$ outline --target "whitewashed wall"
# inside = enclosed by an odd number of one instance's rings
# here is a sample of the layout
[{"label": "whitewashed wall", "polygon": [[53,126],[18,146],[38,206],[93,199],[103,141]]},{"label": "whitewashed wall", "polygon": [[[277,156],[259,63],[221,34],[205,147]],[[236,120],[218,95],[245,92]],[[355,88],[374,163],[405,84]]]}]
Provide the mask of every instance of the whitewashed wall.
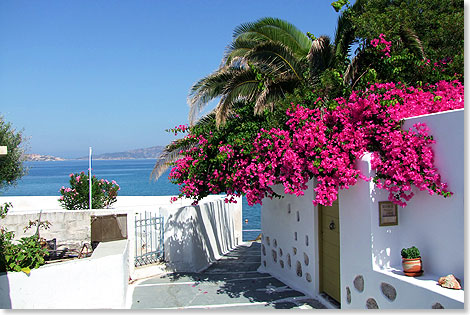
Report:
[{"label": "whitewashed wall", "polygon": [[313,181],[311,181],[305,195],[300,197],[293,195],[285,195],[282,186],[278,185],[272,188],[277,193],[285,196],[281,199],[272,199],[264,198],[261,213],[262,245],[262,260],[259,271],[271,274],[293,288],[311,297],[317,297],[319,284],[318,279],[318,234],[317,230],[318,214],[312,203],[313,197]]},{"label": "whitewashed wall", "polygon": [[203,199],[198,206],[172,206],[160,207],[160,213],[165,219],[165,259],[170,269],[175,271],[198,272],[207,268],[213,262],[242,242],[242,211],[241,198],[237,198],[237,204],[232,204],[224,203],[224,196],[210,196]]},{"label": "whitewashed wall", "polygon": [[45,265],[31,271],[29,276],[22,272],[0,273],[0,308],[9,309],[69,309],[124,308],[126,299],[128,281],[129,277],[127,240],[100,243],[91,257],[82,259]]},{"label": "whitewashed wall", "polygon": [[[399,222],[398,226],[379,227],[378,202],[387,200],[388,192],[374,188],[374,184],[361,181],[352,188],[340,192],[341,276],[342,308],[364,308],[374,306],[374,302],[380,309],[419,308],[428,309],[441,306],[445,308],[463,308],[464,292],[441,288],[437,283],[438,278],[452,273],[464,282],[464,110],[458,110],[449,112],[407,119],[403,128],[408,128],[418,122],[426,122],[437,142],[434,146],[435,163],[444,181],[449,184],[449,189],[455,194],[449,199],[415,190],[415,195],[405,208],[398,207],[398,216]],[[401,248],[417,245],[421,252],[424,274],[418,278],[405,277],[401,271]],[[358,164],[364,174],[371,174],[370,155],[366,155]],[[382,289],[383,285],[388,288],[384,291],[395,291],[396,295],[395,299],[387,298]]]}]

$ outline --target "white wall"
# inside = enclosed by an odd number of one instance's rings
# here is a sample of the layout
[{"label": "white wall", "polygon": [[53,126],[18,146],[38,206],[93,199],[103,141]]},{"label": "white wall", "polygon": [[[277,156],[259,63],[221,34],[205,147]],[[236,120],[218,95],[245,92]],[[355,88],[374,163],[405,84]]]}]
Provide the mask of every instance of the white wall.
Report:
[{"label": "white wall", "polygon": [[[365,308],[367,299],[374,298],[380,308],[431,308],[436,302],[447,308],[463,308],[463,291],[444,289],[437,285],[438,278],[452,273],[464,282],[464,162],[464,110],[457,110],[444,113],[422,116],[405,120],[404,128],[408,128],[418,122],[426,122],[436,142],[433,148],[435,155],[435,164],[441,175],[443,181],[449,183],[449,188],[455,195],[446,199],[440,196],[430,196],[427,192],[415,190],[415,195],[405,208],[398,207],[399,224],[395,226],[379,227],[378,201],[387,201],[388,192],[374,188],[374,184],[361,181],[349,189],[340,192],[341,278],[342,308]],[[423,262],[424,275],[414,278],[404,276],[401,271],[401,248],[416,245],[420,250]],[[382,282],[392,285],[398,294],[393,302],[385,297],[380,288]],[[370,155],[366,155],[357,165],[365,175],[371,174]],[[365,282],[363,293],[356,290],[352,281],[360,274]],[[351,303],[347,298],[347,286],[351,293]]]},{"label": "white wall", "polygon": [[64,262],[48,264],[32,270],[29,276],[22,272],[0,273],[0,308],[27,309],[74,309],[107,308],[124,308],[126,299],[128,279],[129,277],[127,240],[100,243],[93,253],[92,257],[88,258]]},{"label": "white wall", "polygon": [[[318,234],[317,229],[318,213],[312,203],[313,197],[313,181],[310,181],[304,196],[299,197],[284,194],[283,187],[279,185],[273,187],[275,192],[285,197],[281,199],[263,199],[261,214],[262,244],[262,260],[259,271],[271,274],[293,288],[311,297],[315,297],[318,293],[319,288],[318,273]],[[299,263],[301,270],[301,276],[297,276],[297,267]],[[305,241],[308,237],[308,245]],[[290,267],[288,262],[290,256]]]},{"label": "white wall", "polygon": [[197,272],[205,269],[213,262],[242,242],[242,215],[241,198],[237,198],[237,204],[224,203],[224,196],[209,196],[201,201],[198,206],[187,206],[183,207],[173,206],[164,206],[160,207],[160,212],[165,221],[165,261],[167,262],[169,269],[176,271]]}]

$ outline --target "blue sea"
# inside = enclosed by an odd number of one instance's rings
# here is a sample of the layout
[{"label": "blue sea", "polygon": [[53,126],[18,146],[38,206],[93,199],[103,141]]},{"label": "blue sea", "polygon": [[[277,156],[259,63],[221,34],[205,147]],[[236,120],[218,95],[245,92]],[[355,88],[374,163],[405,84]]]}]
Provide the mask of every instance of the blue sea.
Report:
[{"label": "blue sea", "polygon": [[[125,196],[137,196],[178,195],[179,191],[178,186],[169,182],[168,178],[169,170],[156,181],[150,179],[150,174],[155,163],[154,159],[143,159],[139,160],[92,160],[92,174],[101,179],[114,180],[118,183],[121,189],[118,195]],[[69,173],[87,172],[88,168],[88,160],[67,160],[65,161],[54,161],[24,162],[28,169],[28,174],[21,179],[15,186],[0,190],[0,196],[59,196],[59,190],[62,186],[69,187]],[[258,204],[252,207],[248,206],[247,200],[243,196],[243,230],[247,230],[260,229],[260,212],[261,208]],[[243,232],[243,240],[250,240],[256,238],[260,232]],[[244,222],[248,219],[247,223]]]}]

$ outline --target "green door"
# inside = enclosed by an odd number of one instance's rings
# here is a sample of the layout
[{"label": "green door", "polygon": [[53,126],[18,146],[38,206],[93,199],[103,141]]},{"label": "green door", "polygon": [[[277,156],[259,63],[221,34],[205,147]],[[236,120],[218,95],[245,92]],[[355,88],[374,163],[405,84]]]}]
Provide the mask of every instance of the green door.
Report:
[{"label": "green door", "polygon": [[319,205],[319,219],[320,225],[319,229],[320,247],[320,291],[325,293],[340,303],[341,299],[340,286],[340,246],[339,223],[339,204],[337,199],[331,207]]}]

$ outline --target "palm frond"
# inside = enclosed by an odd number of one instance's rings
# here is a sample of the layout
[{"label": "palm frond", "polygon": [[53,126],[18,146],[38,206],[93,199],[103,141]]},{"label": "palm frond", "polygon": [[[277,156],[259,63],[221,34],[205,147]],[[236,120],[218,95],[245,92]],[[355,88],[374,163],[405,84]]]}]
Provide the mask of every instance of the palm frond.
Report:
[{"label": "palm frond", "polygon": [[[176,139],[166,146],[160,155],[158,156],[157,161],[151,173],[150,178],[156,180],[176,161],[184,155],[179,152],[184,152],[196,146],[198,144],[195,142],[188,142],[183,139]],[[210,113],[200,118],[192,128],[211,128],[215,123],[215,112],[211,111]]]},{"label": "palm frond", "polygon": [[317,74],[323,71],[328,68],[331,64],[333,59],[333,49],[330,43],[330,38],[327,36],[321,36],[313,41],[311,48],[307,56],[307,58],[310,64],[310,69],[312,74]]},{"label": "palm frond", "polygon": [[399,31],[399,35],[401,40],[405,47],[406,47],[414,54],[419,58],[423,59],[426,58],[424,50],[422,43],[416,34],[412,29],[401,26]]}]

